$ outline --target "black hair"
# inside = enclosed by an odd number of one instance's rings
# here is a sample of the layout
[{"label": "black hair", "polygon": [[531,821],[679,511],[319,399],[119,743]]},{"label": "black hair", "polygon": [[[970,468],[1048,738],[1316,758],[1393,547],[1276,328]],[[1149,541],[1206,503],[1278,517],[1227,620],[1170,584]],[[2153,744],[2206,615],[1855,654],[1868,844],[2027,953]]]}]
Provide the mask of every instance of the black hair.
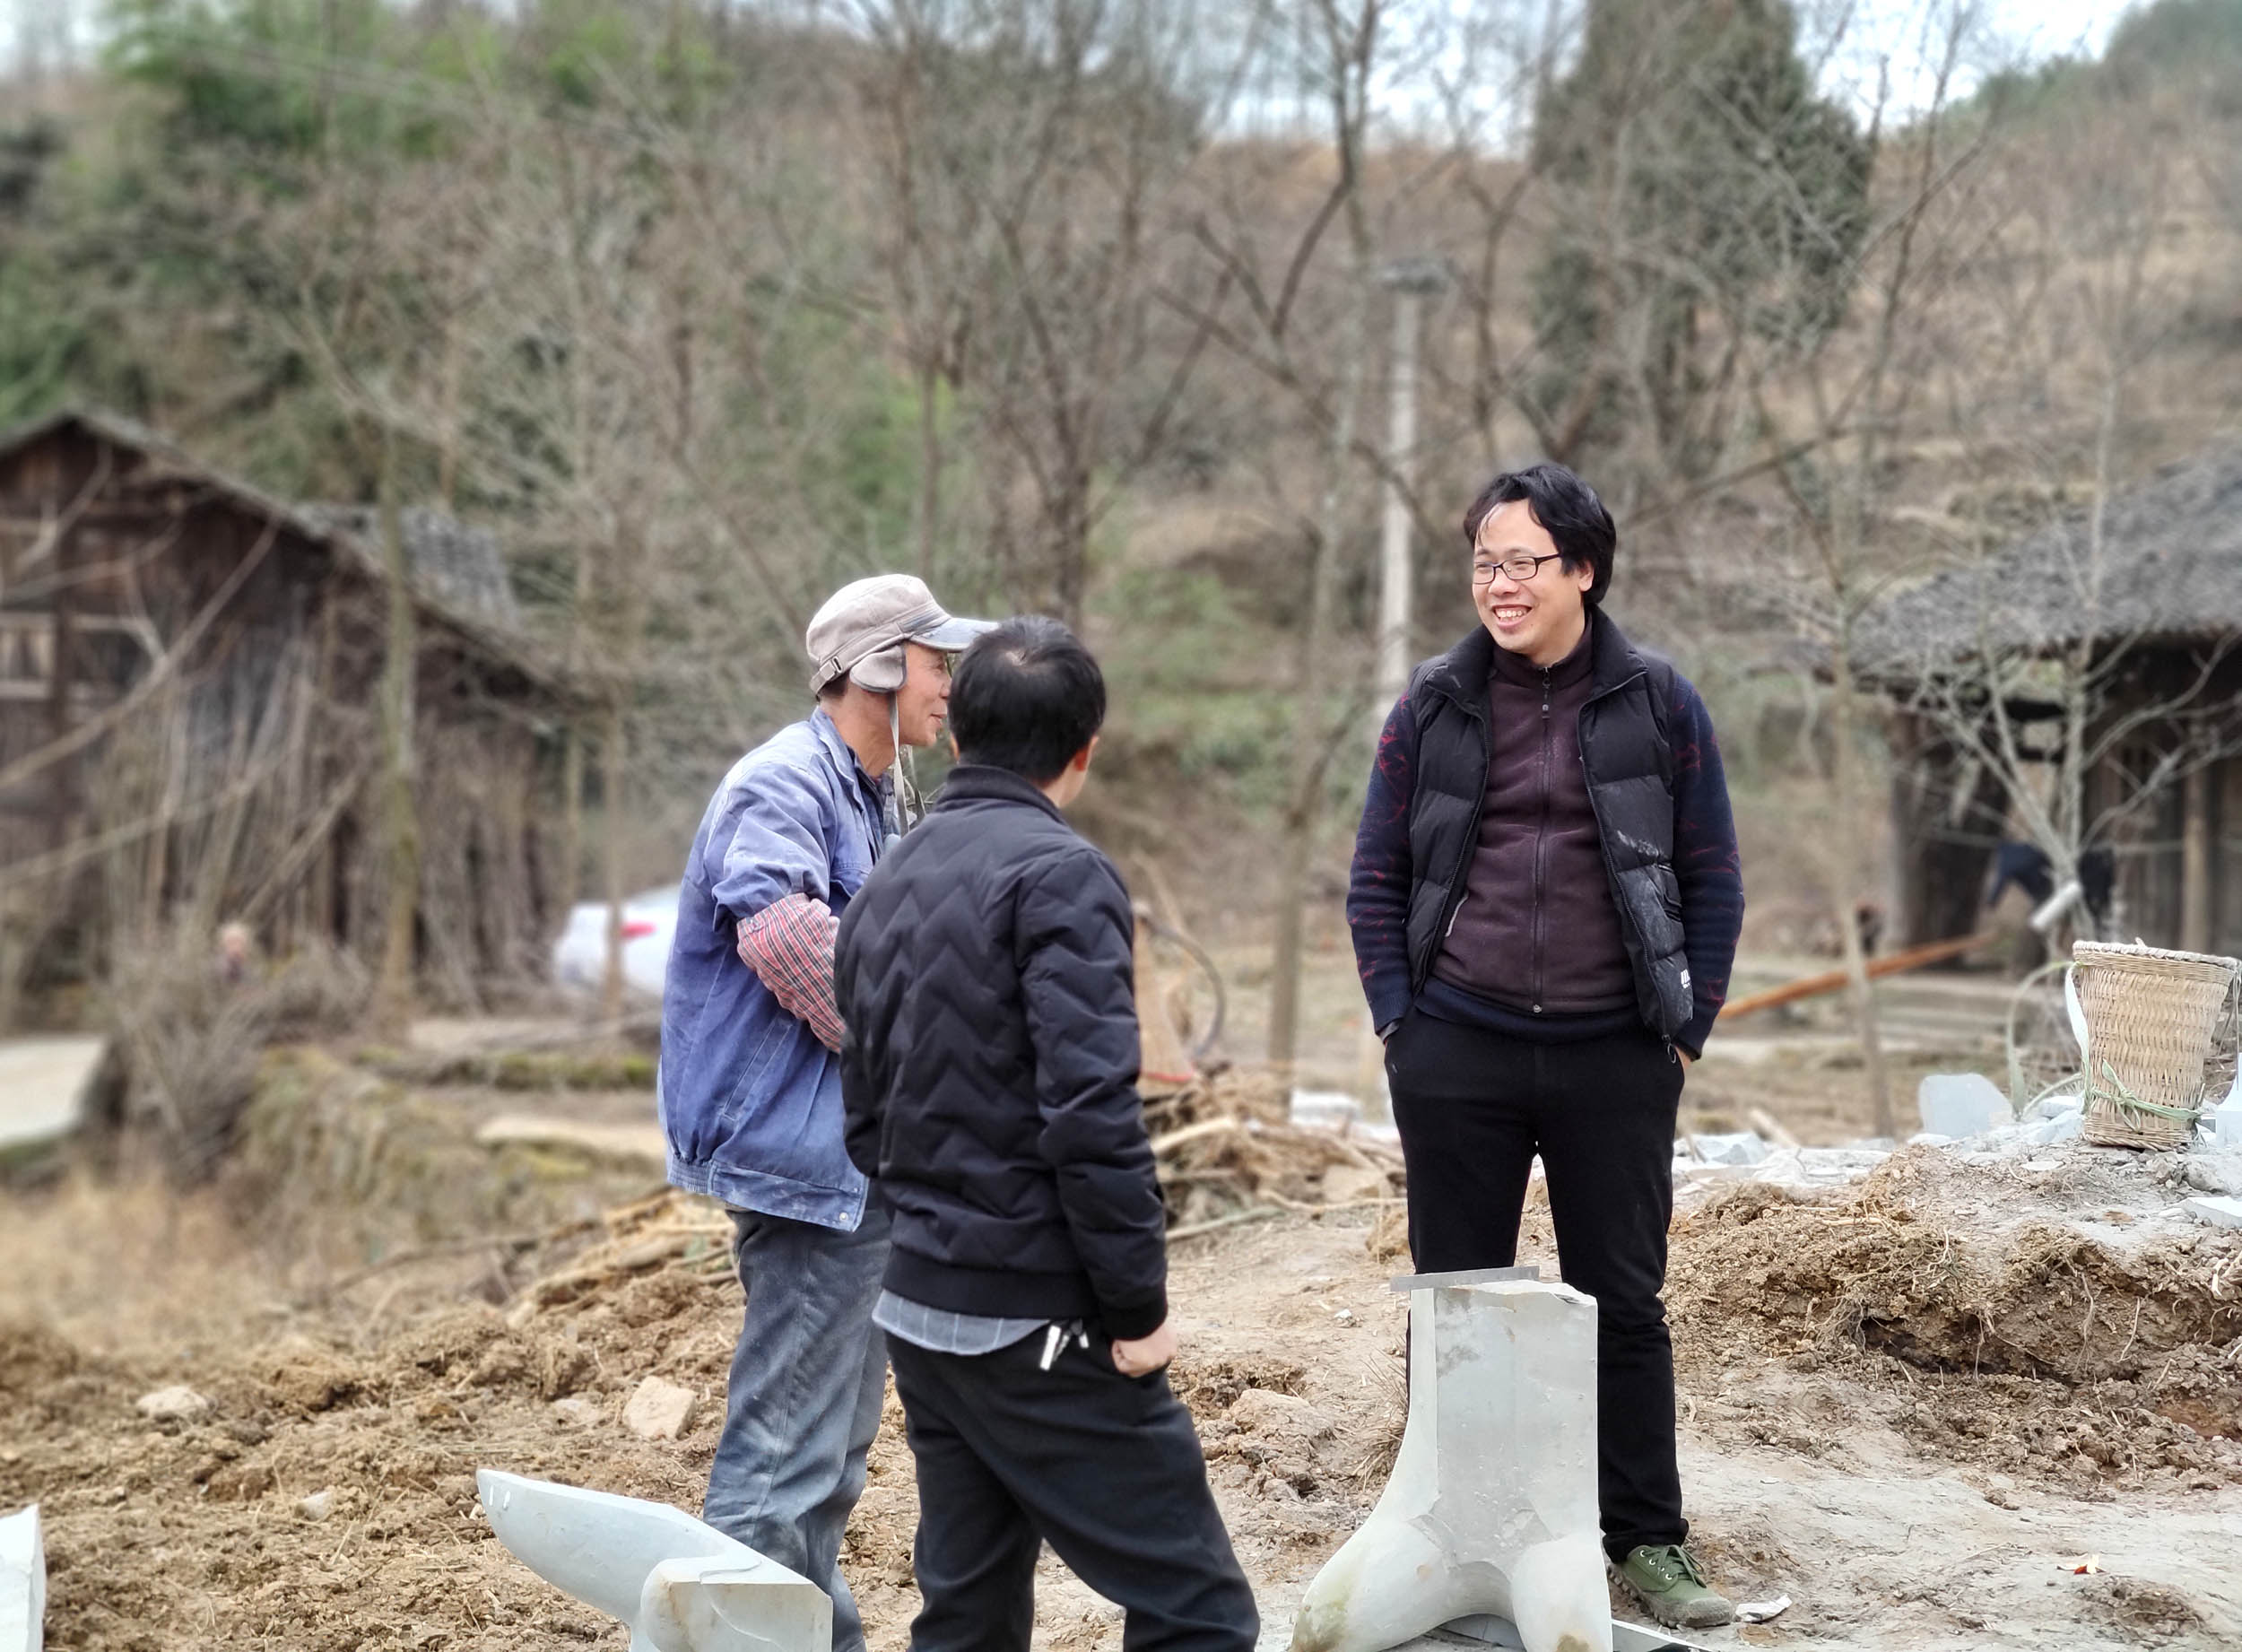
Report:
[{"label": "black hair", "polygon": [[1001,768],[1038,785],[1055,779],[1099,732],[1105,716],[1107,690],[1096,659],[1065,624],[1045,616],[1026,616],[1005,621],[975,640],[963,656],[952,681],[947,717],[961,761]]},{"label": "black hair", "polygon": [[1467,549],[1474,549],[1485,517],[1499,505],[1525,500],[1534,520],[1551,535],[1566,571],[1576,573],[1585,565],[1594,570],[1595,579],[1584,597],[1588,605],[1597,604],[1610,587],[1617,535],[1613,519],[1595,490],[1577,474],[1562,465],[1545,462],[1494,476],[1464,513],[1463,531]]}]

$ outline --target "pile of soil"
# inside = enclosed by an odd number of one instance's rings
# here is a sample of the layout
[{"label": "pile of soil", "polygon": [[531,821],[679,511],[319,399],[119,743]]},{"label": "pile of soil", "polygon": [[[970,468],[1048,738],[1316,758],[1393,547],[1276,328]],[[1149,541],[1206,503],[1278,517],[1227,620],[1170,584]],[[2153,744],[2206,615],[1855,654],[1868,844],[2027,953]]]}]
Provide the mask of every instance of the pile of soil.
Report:
[{"label": "pile of soil", "polygon": [[[1896,1155],[1850,1195],[1802,1202],[1768,1185],[1747,1186],[1678,1220],[1667,1294],[1681,1358],[1704,1380],[1746,1353],[1779,1355],[1793,1373],[1842,1372],[1881,1394],[1881,1417],[1942,1461],[1972,1463],[2099,1496],[2146,1486],[2208,1488],[2242,1481],[2242,1237],[2171,1218],[2168,1166],[2112,1150],[2081,1149],[2039,1161],[1981,1162],[1925,1147]],[[1750,1405],[1730,1420],[1751,1438],[1839,1444],[1844,1435],[1810,1417],[1777,1423]]]}]

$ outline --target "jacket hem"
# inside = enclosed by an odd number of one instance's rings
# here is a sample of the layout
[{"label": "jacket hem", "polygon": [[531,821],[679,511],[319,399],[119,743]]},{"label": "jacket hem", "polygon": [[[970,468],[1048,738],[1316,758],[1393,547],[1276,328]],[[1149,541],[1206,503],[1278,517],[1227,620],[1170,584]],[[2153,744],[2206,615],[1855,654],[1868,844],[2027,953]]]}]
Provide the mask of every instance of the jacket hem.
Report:
[{"label": "jacket hem", "polygon": [[734,1208],[852,1233],[862,1222],[865,1204],[865,1190],[853,1195],[774,1175],[686,1161],[672,1149],[666,1156],[666,1181],[682,1191],[706,1196]]},{"label": "jacket hem", "polygon": [[957,1313],[995,1317],[1064,1319],[1098,1317],[1103,1323],[1102,1307],[1086,1273],[1043,1273],[1008,1269],[986,1269],[943,1262],[897,1245],[891,1248],[883,1282],[886,1289],[927,1307]]}]

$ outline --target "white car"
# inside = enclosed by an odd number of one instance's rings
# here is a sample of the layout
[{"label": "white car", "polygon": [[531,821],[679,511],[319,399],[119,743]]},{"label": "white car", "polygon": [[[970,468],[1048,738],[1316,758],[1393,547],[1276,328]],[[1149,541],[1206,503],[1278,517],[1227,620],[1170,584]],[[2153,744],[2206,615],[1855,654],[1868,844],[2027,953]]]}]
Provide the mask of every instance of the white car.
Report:
[{"label": "white car", "polygon": [[[678,895],[674,887],[640,892],[627,899],[622,907],[622,969],[627,988],[658,999],[662,993],[675,926]],[[565,929],[553,946],[552,971],[555,983],[597,991],[604,986],[607,961],[608,903],[587,900],[573,906]]]}]

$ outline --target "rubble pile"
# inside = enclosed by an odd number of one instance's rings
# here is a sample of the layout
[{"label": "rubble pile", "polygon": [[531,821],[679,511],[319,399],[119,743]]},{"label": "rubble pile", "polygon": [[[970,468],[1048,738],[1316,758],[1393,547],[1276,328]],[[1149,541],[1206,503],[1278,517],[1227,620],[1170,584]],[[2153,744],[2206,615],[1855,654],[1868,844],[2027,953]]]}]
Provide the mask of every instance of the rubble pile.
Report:
[{"label": "rubble pile", "polygon": [[1361,1124],[1346,1099],[1291,1091],[1266,1073],[1226,1068],[1174,1091],[1146,1097],[1145,1115],[1169,1212],[1171,1239],[1282,1212],[1377,1208],[1400,1201],[1403,1181],[1402,1155],[1392,1133]]}]

